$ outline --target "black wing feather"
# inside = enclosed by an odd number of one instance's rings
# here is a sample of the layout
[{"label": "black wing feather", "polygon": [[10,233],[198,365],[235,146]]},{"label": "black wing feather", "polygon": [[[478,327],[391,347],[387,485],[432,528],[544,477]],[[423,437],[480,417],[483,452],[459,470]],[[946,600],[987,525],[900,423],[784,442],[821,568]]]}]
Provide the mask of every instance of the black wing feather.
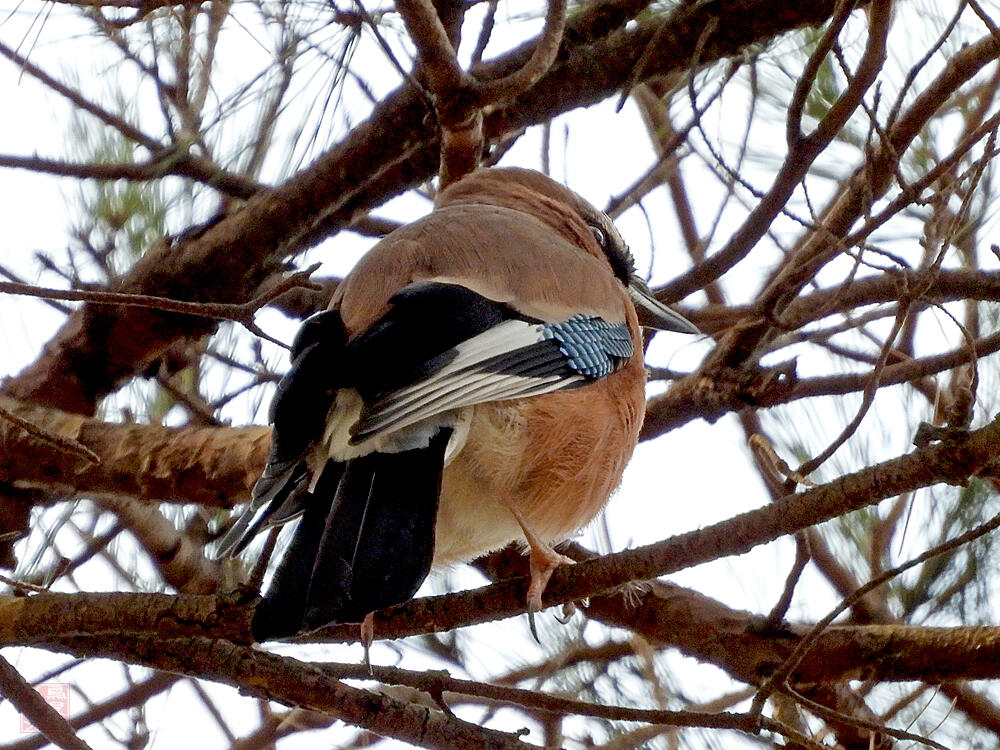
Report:
[{"label": "black wing feather", "polygon": [[452,361],[462,343],[508,320],[524,318],[509,306],[490,300],[463,286],[437,282],[418,282],[408,286],[392,297],[390,310],[370,328],[351,341],[346,351],[351,365],[351,379],[366,403],[371,403],[388,393],[420,382]]},{"label": "black wing feather", "polygon": [[[411,285],[394,296],[388,313],[362,334],[349,340],[338,311],[325,312],[306,320],[292,348],[293,365],[280,383],[270,412],[274,427],[269,463],[254,489],[251,507],[223,541],[223,552],[239,551],[255,531],[304,515],[253,620],[253,633],[258,640],[283,637],[331,623],[361,620],[368,612],[407,600],[415,593],[431,568],[441,475],[452,429],[420,427],[418,445],[391,437],[432,416],[475,403],[531,396],[592,381],[615,370],[632,355],[632,341],[625,323],[610,323],[590,315],[553,323],[532,319],[459,285],[430,282]],[[356,389],[364,404],[359,422],[352,427],[354,445],[379,434],[387,437],[363,455],[341,462],[330,458],[311,493],[312,476],[306,462],[323,438],[330,410],[342,389]]]},{"label": "black wing feather", "polygon": [[270,408],[270,420],[273,425],[268,462],[253,489],[250,505],[219,542],[217,557],[222,558],[239,554],[258,532],[269,526],[291,520],[301,513],[309,495],[306,491],[310,477],[303,459],[323,434],[327,414],[334,401],[337,389],[344,384],[344,352],[348,338],[338,311],[326,311],[310,317],[302,325],[292,346],[292,366],[279,383]]},{"label": "black wing feather", "polygon": [[256,611],[251,628],[257,641],[285,637],[332,623],[360,621],[369,612],[410,599],[429,573],[434,551],[434,532],[444,455],[451,431],[443,430],[424,448],[396,453],[373,453],[343,464],[330,461],[266,595]]}]

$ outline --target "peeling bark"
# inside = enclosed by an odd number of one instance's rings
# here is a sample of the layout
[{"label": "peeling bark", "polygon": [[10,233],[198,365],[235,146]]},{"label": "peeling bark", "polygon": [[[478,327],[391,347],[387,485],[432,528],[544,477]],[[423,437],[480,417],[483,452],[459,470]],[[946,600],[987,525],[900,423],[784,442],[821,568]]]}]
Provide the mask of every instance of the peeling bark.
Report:
[{"label": "peeling bark", "polygon": [[169,428],[144,425],[107,423],[0,397],[0,404],[23,419],[81,443],[99,456],[102,462],[97,464],[69,454],[28,435],[16,425],[0,418],[0,481],[21,488],[41,488],[65,498],[88,496],[125,497],[147,502],[197,503],[205,506],[226,508],[248,501],[250,491],[264,465],[269,447],[270,429],[265,427],[222,428],[202,427]]}]

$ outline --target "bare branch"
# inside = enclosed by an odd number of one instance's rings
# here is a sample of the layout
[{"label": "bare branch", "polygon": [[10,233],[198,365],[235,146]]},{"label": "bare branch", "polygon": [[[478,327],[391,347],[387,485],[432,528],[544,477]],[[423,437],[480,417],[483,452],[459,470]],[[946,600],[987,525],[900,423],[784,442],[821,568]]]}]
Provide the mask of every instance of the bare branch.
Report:
[{"label": "bare branch", "polygon": [[428,0],[399,0],[396,4],[396,8],[403,18],[411,38],[417,48],[419,69],[433,93],[439,96],[445,93],[455,91],[464,84],[465,75],[458,63],[455,51],[432,3]]},{"label": "bare branch", "polygon": [[7,420],[23,430],[29,435],[60,450],[94,464],[100,464],[101,460],[99,456],[84,445],[77,441],[24,419],[8,409],[0,406],[0,418]]},{"label": "bare branch", "polygon": [[15,423],[0,420],[0,443],[5,447],[0,456],[0,481],[53,489],[66,497],[94,496],[110,498],[127,497],[147,503],[172,502],[197,503],[212,507],[228,507],[249,500],[249,491],[266,462],[270,430],[265,427],[221,428],[188,427],[176,428],[131,424],[116,424],[80,417],[0,398],[0,406],[19,419],[42,428],[47,436],[55,434],[79,444],[100,458],[99,463],[48,445],[50,441],[27,435]]},{"label": "bare branch", "polygon": [[0,689],[5,698],[9,699],[16,708],[28,718],[49,741],[64,750],[91,750],[90,746],[79,738],[68,722],[33,689],[4,657],[0,655]]},{"label": "bare branch", "polygon": [[555,60],[559,50],[566,24],[567,0],[548,0],[545,24],[541,35],[528,61],[515,72],[501,78],[476,82],[472,87],[476,97],[482,105],[491,104],[516,97],[531,88],[550,68]]}]

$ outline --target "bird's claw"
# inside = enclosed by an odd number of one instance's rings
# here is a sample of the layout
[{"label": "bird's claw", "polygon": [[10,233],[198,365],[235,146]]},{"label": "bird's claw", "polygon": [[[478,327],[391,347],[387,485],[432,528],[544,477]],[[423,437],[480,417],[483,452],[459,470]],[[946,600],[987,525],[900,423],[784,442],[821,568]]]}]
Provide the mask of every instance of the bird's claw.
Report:
[{"label": "bird's claw", "polygon": [[[527,611],[530,631],[536,642],[541,643],[537,630],[535,615],[543,609],[543,602],[542,597],[552,575],[558,567],[567,564],[574,564],[575,560],[555,552],[548,544],[531,544],[529,559],[530,575],[530,582],[527,594]],[[567,603],[570,608],[573,603]]]},{"label": "bird's claw", "polygon": [[556,615],[556,620],[564,625],[570,621],[577,610],[575,603],[571,601],[563,603],[561,616]]},{"label": "bird's claw", "polygon": [[540,642],[535,621],[535,614],[543,609],[542,596],[552,575],[557,568],[566,564],[575,564],[574,560],[555,551],[550,544],[536,534],[523,514],[513,506],[508,506],[522,530],[529,548],[529,561],[530,581],[527,593],[527,610],[530,630],[536,642]]},{"label": "bird's claw", "polygon": [[[529,629],[533,638],[537,643],[542,644],[538,634],[535,616],[542,608],[540,595],[536,601],[529,596],[527,610]],[[575,602],[565,602],[562,606],[562,614],[554,617],[559,623],[564,625],[568,623],[577,610]]]},{"label": "bird's claw", "polygon": [[541,641],[537,629],[535,615],[538,610],[533,610],[530,603],[527,612],[529,631],[536,642],[541,646]]}]

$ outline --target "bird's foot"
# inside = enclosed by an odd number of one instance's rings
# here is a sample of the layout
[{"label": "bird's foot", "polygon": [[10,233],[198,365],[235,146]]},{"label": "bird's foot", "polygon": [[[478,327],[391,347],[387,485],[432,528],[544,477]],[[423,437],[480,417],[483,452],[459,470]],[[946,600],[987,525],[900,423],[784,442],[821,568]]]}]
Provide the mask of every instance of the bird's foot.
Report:
[{"label": "bird's foot", "polygon": [[528,541],[530,549],[529,558],[530,582],[527,594],[527,601],[529,612],[539,612],[542,608],[542,596],[553,573],[562,565],[575,564],[574,560],[555,551],[551,546],[532,534],[534,539],[529,537]]},{"label": "bird's foot", "polygon": [[370,675],[373,673],[370,658],[370,647],[374,639],[374,622],[373,613],[369,612],[364,618],[360,627],[360,640],[364,649],[364,663]]},{"label": "bird's foot", "polygon": [[[536,642],[541,643],[537,630],[535,619],[535,614],[543,609],[542,596],[550,578],[556,569],[565,564],[574,564],[575,561],[554,551],[550,545],[543,543],[543,547],[535,546],[529,541],[531,548],[529,556],[530,582],[527,595],[527,612],[529,624],[529,629]],[[563,606],[563,613],[566,618],[560,622],[566,623],[575,608],[571,602]],[[568,613],[567,606],[571,609]]]},{"label": "bird's foot", "polygon": [[555,551],[550,544],[537,535],[521,512],[513,507],[507,506],[522,530],[529,548],[529,561],[530,581],[527,593],[527,611],[530,630],[536,641],[540,642],[534,617],[543,607],[542,596],[552,575],[556,569],[563,565],[576,563],[572,559]]},{"label": "bird's foot", "polygon": [[571,558],[556,552],[553,548],[533,531],[521,513],[516,510],[511,509],[523,532],[529,547],[529,562],[530,580],[527,596],[527,610],[530,630],[536,641],[540,642],[536,627],[534,615],[543,608],[542,596],[552,575],[556,569],[563,565],[576,563]]}]

